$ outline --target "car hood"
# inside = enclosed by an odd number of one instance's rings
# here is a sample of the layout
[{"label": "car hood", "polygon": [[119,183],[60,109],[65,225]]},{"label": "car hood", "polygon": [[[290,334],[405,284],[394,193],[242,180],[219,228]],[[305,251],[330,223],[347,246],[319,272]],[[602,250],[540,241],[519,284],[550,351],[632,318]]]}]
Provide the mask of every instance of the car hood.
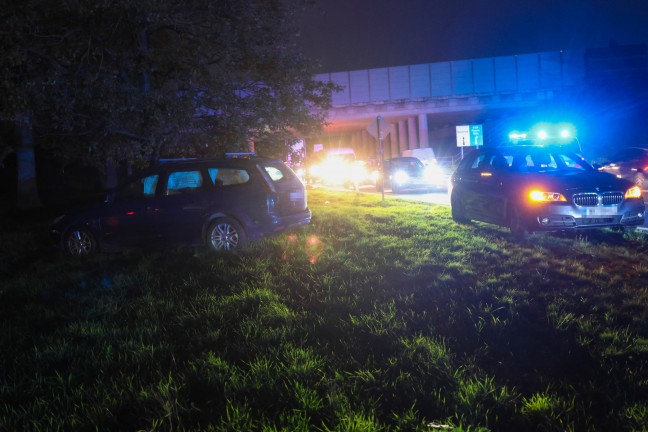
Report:
[{"label": "car hood", "polygon": [[532,187],[534,186],[546,188],[556,191],[561,191],[573,193],[587,191],[619,191],[624,192],[633,185],[630,181],[618,178],[611,174],[605,172],[593,171],[559,171],[555,172],[550,172],[530,173],[525,178],[524,185]]}]

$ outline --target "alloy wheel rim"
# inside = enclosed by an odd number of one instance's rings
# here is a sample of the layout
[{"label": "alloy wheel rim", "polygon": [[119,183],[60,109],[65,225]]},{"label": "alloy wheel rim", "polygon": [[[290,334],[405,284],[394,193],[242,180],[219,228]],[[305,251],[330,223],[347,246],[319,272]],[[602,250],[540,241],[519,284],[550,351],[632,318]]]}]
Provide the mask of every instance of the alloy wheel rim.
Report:
[{"label": "alloy wheel rim", "polygon": [[92,248],[92,241],[90,237],[85,233],[81,231],[77,230],[72,233],[71,234],[68,240],[68,248],[70,252],[74,255],[80,256],[89,254]]},{"label": "alloy wheel rim", "polygon": [[237,230],[233,226],[229,224],[218,224],[212,232],[211,241],[214,249],[219,250],[231,250],[235,248],[238,244],[239,239]]}]

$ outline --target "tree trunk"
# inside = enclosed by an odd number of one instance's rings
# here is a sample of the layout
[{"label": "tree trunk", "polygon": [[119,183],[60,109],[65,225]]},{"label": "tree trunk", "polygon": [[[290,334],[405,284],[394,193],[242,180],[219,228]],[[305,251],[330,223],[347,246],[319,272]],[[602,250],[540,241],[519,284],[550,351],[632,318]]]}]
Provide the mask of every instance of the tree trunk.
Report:
[{"label": "tree trunk", "polygon": [[34,146],[32,131],[32,119],[30,115],[22,115],[17,118],[18,147],[16,152],[17,158],[17,190],[16,207],[21,210],[33,209],[42,206],[38,193],[36,171],[36,164]]}]

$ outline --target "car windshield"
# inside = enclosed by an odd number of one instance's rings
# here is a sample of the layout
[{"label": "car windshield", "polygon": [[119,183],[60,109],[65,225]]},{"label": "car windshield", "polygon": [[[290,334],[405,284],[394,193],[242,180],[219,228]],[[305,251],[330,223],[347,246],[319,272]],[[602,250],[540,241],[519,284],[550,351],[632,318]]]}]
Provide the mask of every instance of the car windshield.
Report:
[{"label": "car windshield", "polygon": [[527,148],[523,149],[512,149],[507,152],[502,152],[508,166],[515,171],[522,172],[545,172],[568,171],[590,171],[594,169],[581,157],[574,153],[557,148]]},{"label": "car windshield", "polygon": [[393,159],[391,162],[391,166],[395,169],[423,169],[424,167],[422,163],[419,159],[415,158],[403,158],[399,159]]}]

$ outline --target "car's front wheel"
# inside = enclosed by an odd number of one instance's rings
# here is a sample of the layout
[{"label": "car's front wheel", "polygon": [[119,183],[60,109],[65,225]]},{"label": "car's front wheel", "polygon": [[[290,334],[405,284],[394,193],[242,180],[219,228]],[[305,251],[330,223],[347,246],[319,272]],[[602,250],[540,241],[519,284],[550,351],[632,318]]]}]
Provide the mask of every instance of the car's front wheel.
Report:
[{"label": "car's front wheel", "polygon": [[511,233],[515,238],[520,239],[525,239],[532,233],[526,221],[523,216],[523,214],[519,207],[514,205],[509,208],[509,228]]},{"label": "car's front wheel", "polygon": [[238,222],[230,218],[221,218],[211,223],[207,233],[208,246],[213,250],[218,251],[232,251],[241,249],[245,242],[246,238],[244,231]]},{"label": "car's front wheel", "polygon": [[98,248],[98,243],[96,237],[88,228],[82,226],[78,226],[72,228],[66,232],[63,242],[63,247],[66,253],[72,256],[79,257],[85,257],[90,256],[97,252]]}]

